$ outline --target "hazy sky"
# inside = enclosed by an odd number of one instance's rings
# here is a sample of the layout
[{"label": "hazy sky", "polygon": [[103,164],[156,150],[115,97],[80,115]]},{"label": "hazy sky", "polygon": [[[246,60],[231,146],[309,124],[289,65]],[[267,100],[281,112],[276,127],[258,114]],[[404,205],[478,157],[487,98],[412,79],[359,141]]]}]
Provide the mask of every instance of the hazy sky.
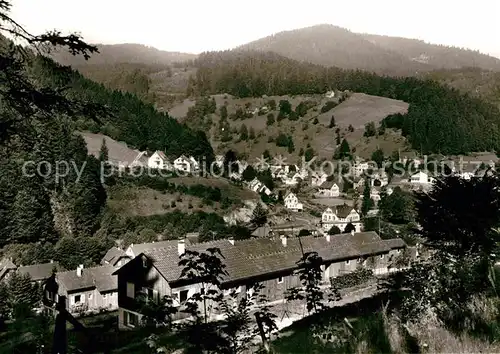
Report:
[{"label": "hazy sky", "polygon": [[423,39],[429,42],[471,48],[500,57],[500,22],[498,18],[500,11],[500,1],[496,0],[421,0],[417,1],[403,0],[309,0],[305,1],[255,0],[242,1],[234,0],[142,0],[137,2],[124,0],[13,0],[13,17],[31,31],[36,32],[57,28],[66,31],[79,31],[88,42],[115,43],[140,43],[166,50],[198,53],[202,51],[227,49],[280,31],[326,23],[348,28],[353,31]]}]

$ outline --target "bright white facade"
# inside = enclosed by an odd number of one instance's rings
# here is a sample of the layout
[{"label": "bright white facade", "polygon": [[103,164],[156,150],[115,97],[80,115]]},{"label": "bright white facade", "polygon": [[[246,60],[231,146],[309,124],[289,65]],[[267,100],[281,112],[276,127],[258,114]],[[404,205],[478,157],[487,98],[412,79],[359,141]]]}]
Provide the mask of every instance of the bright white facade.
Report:
[{"label": "bright white facade", "polygon": [[335,208],[335,211],[331,208],[327,208],[322,214],[322,220],[321,218],[322,227],[325,232],[329,231],[333,226],[336,226],[343,232],[348,224],[351,223],[355,226],[355,232],[361,232],[361,221],[359,213],[353,208],[346,205],[340,205]]},{"label": "bright white facade", "polygon": [[174,161],[174,169],[176,170],[185,172],[190,173],[195,171],[196,169],[196,165],[198,164],[195,159],[191,157],[189,158],[184,155],[182,155],[175,160]]},{"label": "bright white facade", "polygon": [[302,211],[303,209],[303,204],[299,202],[299,201],[297,197],[294,193],[289,193],[284,199],[284,203],[286,208],[293,211]]},{"label": "bright white facade", "polygon": [[148,168],[165,169],[163,170],[171,169],[171,166],[165,154],[161,151],[156,151],[149,157],[148,162]]},{"label": "bright white facade", "polygon": [[327,174],[323,172],[324,173],[313,173],[311,177],[311,186],[319,186],[323,184],[323,183],[327,181],[328,176]]},{"label": "bright white facade", "polygon": [[339,186],[335,183],[330,181],[326,181],[319,187],[318,196],[332,198],[341,196],[340,195],[340,190]]},{"label": "bright white facade", "polygon": [[424,185],[431,184],[434,182],[434,178],[428,176],[428,174],[424,172],[420,171],[411,176],[410,179],[410,183],[415,184],[422,184]]}]

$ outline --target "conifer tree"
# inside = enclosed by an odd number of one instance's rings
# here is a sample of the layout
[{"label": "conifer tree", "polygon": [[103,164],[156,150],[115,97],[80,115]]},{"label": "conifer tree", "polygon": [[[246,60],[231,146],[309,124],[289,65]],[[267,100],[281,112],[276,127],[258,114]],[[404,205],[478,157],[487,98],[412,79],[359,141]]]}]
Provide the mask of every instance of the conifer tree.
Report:
[{"label": "conifer tree", "polygon": [[15,272],[9,277],[8,282],[9,304],[13,312],[14,318],[23,318],[27,317],[41,300],[41,293],[37,284],[33,284],[29,274],[20,274],[19,272]]},{"label": "conifer tree", "polygon": [[31,178],[25,177],[20,180],[19,190],[13,201],[11,208],[10,231],[10,241],[14,243],[26,243],[42,241],[54,242],[58,238],[53,226],[53,216],[49,198],[46,193],[36,181]]},{"label": "conifer tree", "polygon": [[109,158],[108,154],[109,155],[108,149],[107,147],[105,138],[103,138],[102,141],[99,154],[99,160],[101,163],[106,162],[107,162]]},{"label": "conifer tree", "polygon": [[332,115],[329,126],[329,128],[332,128],[336,126],[335,119],[334,115]]},{"label": "conifer tree", "polygon": [[368,212],[373,206],[373,201],[371,198],[371,180],[368,178],[365,179],[363,197],[361,209],[362,216],[366,216]]},{"label": "conifer tree", "polygon": [[351,150],[349,145],[346,139],[343,139],[336,153],[336,157],[340,159],[342,159],[347,158],[351,156]]},{"label": "conifer tree", "polygon": [[240,138],[243,142],[244,141],[248,140],[248,130],[245,124],[242,124],[240,130]]},{"label": "conifer tree", "polygon": [[265,225],[267,221],[268,216],[268,212],[263,206],[260,202],[258,202],[254,209],[252,213],[251,223],[258,227]]}]

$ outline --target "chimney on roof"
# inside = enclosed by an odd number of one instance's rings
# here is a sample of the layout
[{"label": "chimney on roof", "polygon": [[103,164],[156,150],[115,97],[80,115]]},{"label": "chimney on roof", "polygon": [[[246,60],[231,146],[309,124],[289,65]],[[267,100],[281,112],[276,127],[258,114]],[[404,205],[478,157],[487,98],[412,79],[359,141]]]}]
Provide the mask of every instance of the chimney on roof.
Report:
[{"label": "chimney on roof", "polygon": [[231,235],[228,239],[229,243],[232,245],[236,244],[235,243],[234,237],[232,236]]},{"label": "chimney on roof", "polygon": [[351,235],[354,235],[355,234],[355,230],[351,230]]},{"label": "chimney on roof", "polygon": [[280,238],[283,246],[286,247],[287,245],[287,236],[285,235],[281,235]]},{"label": "chimney on roof", "polygon": [[51,265],[53,263],[53,259],[51,259],[50,261]]},{"label": "chimney on roof", "polygon": [[185,240],[183,239],[179,239],[178,242],[178,255],[180,256],[185,253]]},{"label": "chimney on roof", "polygon": [[81,264],[77,267],[76,272],[78,277],[81,277],[82,275],[83,270],[84,266],[85,265]]},{"label": "chimney on roof", "polygon": [[325,236],[326,237],[326,241],[329,242],[331,241],[331,235],[327,233]]}]

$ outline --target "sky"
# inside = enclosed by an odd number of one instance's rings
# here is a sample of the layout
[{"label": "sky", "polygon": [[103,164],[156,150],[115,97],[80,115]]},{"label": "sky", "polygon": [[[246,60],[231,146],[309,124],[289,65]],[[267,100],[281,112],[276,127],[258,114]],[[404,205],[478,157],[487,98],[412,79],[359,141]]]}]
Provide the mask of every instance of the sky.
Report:
[{"label": "sky", "polygon": [[205,51],[228,49],[282,31],[326,23],[344,27],[354,32],[377,34],[423,39],[428,42],[469,48],[500,57],[500,22],[497,17],[500,12],[500,1],[496,0],[421,0],[417,1],[401,0],[309,0],[305,1],[259,0],[189,0],[142,0],[138,2],[121,0],[13,0],[12,17],[29,30],[36,33],[54,29],[82,34],[87,42],[108,44],[125,43],[140,43],[164,50],[197,53]]}]

